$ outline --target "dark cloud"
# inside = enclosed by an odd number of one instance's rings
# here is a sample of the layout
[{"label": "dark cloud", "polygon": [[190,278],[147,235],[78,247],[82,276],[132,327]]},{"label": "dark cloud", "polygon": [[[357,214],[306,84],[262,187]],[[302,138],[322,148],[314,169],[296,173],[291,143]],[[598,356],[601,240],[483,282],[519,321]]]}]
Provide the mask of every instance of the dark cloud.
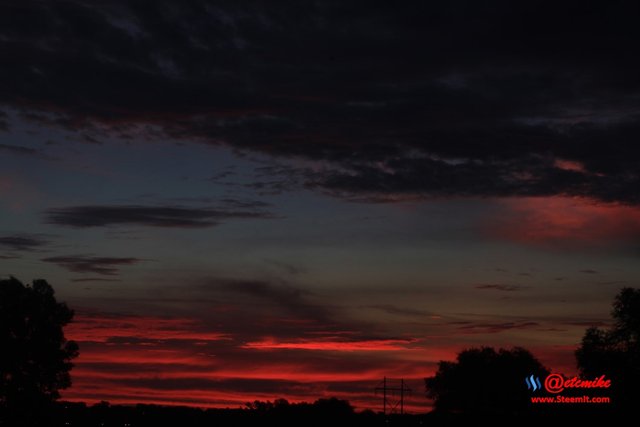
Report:
[{"label": "dark cloud", "polygon": [[[634,2],[491,1],[411,2],[400,5],[382,1],[299,1],[267,6],[261,2],[157,1],[150,5],[113,0],[94,5],[80,1],[3,3],[0,7],[0,47],[3,57],[13,59],[0,69],[0,101],[28,119],[93,135],[107,132],[122,137],[161,135],[261,152],[276,157],[295,157],[312,163],[302,184],[335,195],[366,201],[387,201],[440,196],[582,196],[609,202],[639,203],[640,138],[640,58],[633,54],[640,38],[640,29],[633,19],[640,11]],[[291,181],[267,178],[252,184],[265,192],[285,190]]]},{"label": "dark cloud", "polygon": [[591,269],[584,269],[579,271],[582,273],[589,274],[599,274],[599,272],[595,270]]},{"label": "dark cloud", "polygon": [[275,284],[270,282],[257,280],[236,280],[230,279],[220,283],[215,279],[214,284],[227,291],[256,296],[280,302],[286,305],[293,303],[297,303],[303,298],[303,294],[308,296],[309,292],[286,284]]},{"label": "dark cloud", "polygon": [[298,190],[305,187],[311,187],[313,182],[317,179],[312,171],[301,167],[294,167],[278,163],[274,163],[255,168],[254,173],[254,181],[243,184],[243,187],[251,189],[260,195],[277,195],[289,191]]},{"label": "dark cloud", "polygon": [[74,227],[78,228],[97,227],[115,225],[137,225],[159,227],[200,228],[214,226],[225,220],[234,219],[274,218],[271,213],[254,210],[237,210],[175,206],[108,205],[96,205],[94,206],[79,206],[51,209],[45,210],[45,219],[47,223]]},{"label": "dark cloud", "polygon": [[244,379],[240,378],[222,379],[210,379],[204,378],[192,377],[190,378],[154,378],[126,379],[120,380],[117,382],[125,386],[156,390],[174,390],[178,392],[186,390],[208,390],[212,389],[225,392],[256,393],[282,394],[289,393],[293,390],[303,392],[313,388],[313,385],[294,381],[263,379]]},{"label": "dark cloud", "polygon": [[536,329],[539,331],[546,332],[565,332],[568,330],[566,329],[559,328],[553,327],[548,327],[544,328],[540,328]]},{"label": "dark cloud", "polygon": [[[272,206],[271,204],[263,201],[247,199],[233,198],[229,198],[229,197],[221,199],[203,196],[204,197],[177,197],[168,199],[169,201],[179,203],[191,203],[214,204],[219,204],[227,208],[242,209],[259,209],[268,208]],[[157,198],[157,194],[145,194],[138,197],[142,198]]]},{"label": "dark cloud", "polygon": [[484,290],[506,291],[507,292],[518,291],[524,289],[525,287],[518,285],[495,284],[478,284],[473,286],[474,288]]},{"label": "dark cloud", "polygon": [[196,312],[205,319],[208,325],[225,325],[225,332],[252,342],[259,342],[267,337],[286,343],[294,343],[299,340],[352,341],[366,341],[404,339],[390,336],[387,331],[376,324],[356,319],[349,315],[347,308],[342,306],[334,294],[317,294],[306,289],[297,283],[278,279],[223,277],[212,276],[193,280],[176,279],[177,286],[160,286],[154,292],[155,301],[159,304],[173,304],[180,305],[188,301],[191,312]]},{"label": "dark cloud", "polygon": [[88,278],[79,278],[71,279],[71,282],[119,282],[122,280],[118,279],[101,278],[97,277],[90,277]]},{"label": "dark cloud", "polygon": [[315,304],[308,299],[312,295],[309,291],[284,283],[276,283],[260,280],[213,279],[205,286],[212,287],[216,290],[220,290],[255,299],[277,306],[285,310],[287,314],[297,316],[303,319],[313,319],[328,327],[327,323],[330,316],[328,307]]},{"label": "dark cloud", "polygon": [[142,261],[143,259],[127,257],[97,257],[89,255],[70,255],[68,256],[58,256],[43,258],[41,261],[53,263],[74,273],[92,273],[110,276],[118,274],[118,268],[122,266],[132,265]]},{"label": "dark cloud", "polygon": [[305,272],[305,269],[291,264],[287,262],[280,261],[276,260],[267,259],[263,260],[268,264],[274,267],[278,270],[290,276],[297,276]]},{"label": "dark cloud", "polygon": [[254,209],[267,208],[271,206],[271,204],[266,202],[254,200],[247,200],[230,198],[221,199],[221,202],[228,206],[233,207],[239,209]]},{"label": "dark cloud", "polygon": [[569,325],[573,326],[592,327],[605,327],[610,326],[610,324],[599,320],[587,320],[585,321],[571,321],[565,322],[563,323]]},{"label": "dark cloud", "polygon": [[613,281],[609,281],[597,282],[597,284],[602,285],[622,285],[628,283],[627,281],[621,280],[615,280]]},{"label": "dark cloud", "polygon": [[12,145],[4,144],[0,144],[0,151],[11,154],[21,155],[28,156],[36,156],[40,155],[39,151],[35,149],[26,147]]},{"label": "dark cloud", "polygon": [[422,317],[434,314],[427,311],[395,306],[390,304],[381,304],[377,305],[372,305],[367,307],[372,309],[380,310],[393,315]]},{"label": "dark cloud", "polygon": [[0,236],[0,245],[14,251],[36,251],[49,244],[44,235],[34,234],[15,234],[17,235]]},{"label": "dark cloud", "polygon": [[527,329],[540,326],[539,322],[525,321],[520,322],[487,323],[477,323],[466,324],[457,328],[465,333],[477,334],[487,333],[498,333],[510,330]]}]

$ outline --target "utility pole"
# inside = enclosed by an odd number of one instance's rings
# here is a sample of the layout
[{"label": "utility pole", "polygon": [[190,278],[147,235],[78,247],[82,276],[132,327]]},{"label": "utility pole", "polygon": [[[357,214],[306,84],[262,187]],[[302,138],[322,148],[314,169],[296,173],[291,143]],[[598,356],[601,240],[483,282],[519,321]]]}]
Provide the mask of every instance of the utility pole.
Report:
[{"label": "utility pole", "polygon": [[404,392],[405,390],[404,381],[405,380],[401,379],[400,396],[400,414],[402,415],[404,412]]},{"label": "utility pole", "polygon": [[[374,389],[376,394],[382,391],[383,399],[383,415],[398,413],[398,408],[400,414],[404,414],[404,403],[405,393],[410,393],[411,389],[406,386],[403,379],[399,379],[399,386],[394,386],[392,385],[394,381],[389,381],[385,375],[382,382]],[[388,400],[391,398],[399,395],[399,400]],[[397,379],[394,383],[398,384]]]},{"label": "utility pole", "polygon": [[387,396],[387,392],[386,375],[383,380],[383,414],[387,415],[386,414]]}]

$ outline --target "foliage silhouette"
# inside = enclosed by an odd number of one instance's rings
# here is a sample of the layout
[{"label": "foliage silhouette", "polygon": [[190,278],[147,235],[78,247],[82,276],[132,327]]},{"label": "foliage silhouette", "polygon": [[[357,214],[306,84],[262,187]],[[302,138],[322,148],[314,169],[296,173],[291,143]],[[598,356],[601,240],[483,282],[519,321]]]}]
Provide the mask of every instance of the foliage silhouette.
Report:
[{"label": "foliage silhouette", "polygon": [[611,314],[614,320],[614,324],[609,330],[605,330],[593,327],[588,329],[582,339],[581,345],[576,351],[576,360],[582,376],[589,378],[604,375],[612,379],[612,386],[610,392],[613,404],[620,410],[632,411],[632,405],[636,404],[640,395],[638,384],[640,384],[640,289],[623,288],[615,298]]},{"label": "foliage silhouette", "polygon": [[[274,401],[256,401],[247,403],[245,409],[206,409],[191,407],[145,405],[141,404],[133,406],[110,405],[107,401],[90,406],[83,403],[62,402],[58,404],[58,423],[53,426],[76,425],[87,427],[132,425],[140,427],[149,426],[213,426],[217,425],[234,426],[275,425],[283,427],[297,427],[302,425],[307,427],[346,426],[362,425],[388,427],[388,420],[380,414],[356,413],[348,401],[335,398],[321,398],[312,403],[305,402],[291,403],[284,399],[278,399]],[[413,424],[403,423],[402,425],[418,425],[421,419],[413,418]]]},{"label": "foliage silhouette", "polygon": [[71,360],[78,355],[78,347],[75,342],[66,340],[62,328],[72,320],[73,312],[64,304],[56,301],[52,287],[45,280],[34,280],[31,286],[26,286],[12,276],[10,279],[0,280],[0,360],[0,425],[38,425],[47,415],[52,403],[60,396],[58,390],[69,387],[71,383],[69,371],[73,367]]},{"label": "foliage silhouette", "polygon": [[487,415],[518,415],[530,410],[530,393],[524,385],[524,378],[533,375],[543,378],[548,374],[548,370],[528,351],[522,348],[504,349],[495,350],[489,347],[467,349],[459,353],[455,362],[441,361],[435,375],[425,379],[427,396],[435,400],[435,411],[453,413]]}]

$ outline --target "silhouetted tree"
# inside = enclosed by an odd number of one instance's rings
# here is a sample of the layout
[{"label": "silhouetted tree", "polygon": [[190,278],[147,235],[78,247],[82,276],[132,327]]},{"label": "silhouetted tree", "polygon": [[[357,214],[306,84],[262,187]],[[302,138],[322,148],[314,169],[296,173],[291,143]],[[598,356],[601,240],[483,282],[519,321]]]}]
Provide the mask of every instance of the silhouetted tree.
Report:
[{"label": "silhouetted tree", "polygon": [[5,280],[0,280],[0,423],[7,425],[27,425],[39,423],[38,418],[45,415],[46,410],[53,401],[59,397],[58,390],[69,387],[71,383],[69,372],[72,367],[71,359],[78,355],[78,347],[75,342],[66,340],[62,328],[72,320],[73,312],[64,304],[56,301],[52,287],[45,280],[34,280],[31,286],[25,286],[15,278]]},{"label": "silhouetted tree", "polygon": [[581,343],[575,354],[578,366],[582,375],[587,378],[605,375],[612,379],[612,386],[610,392],[612,396],[612,403],[621,409],[632,409],[632,405],[636,404],[640,395],[638,384],[640,384],[640,289],[623,288],[615,298],[611,314],[614,320],[612,328],[605,330],[594,327],[587,329]]},{"label": "silhouetted tree", "polygon": [[515,348],[511,350],[483,347],[464,350],[458,354],[456,362],[441,361],[435,375],[425,379],[427,396],[434,399],[436,411],[469,414],[521,414],[530,408],[530,394],[525,385],[524,378],[533,375],[543,378],[549,371],[528,351],[522,348]]},{"label": "silhouetted tree", "polygon": [[339,419],[346,419],[354,414],[354,409],[348,401],[332,397],[330,398],[323,398],[316,400],[313,404],[314,410],[328,418]]}]

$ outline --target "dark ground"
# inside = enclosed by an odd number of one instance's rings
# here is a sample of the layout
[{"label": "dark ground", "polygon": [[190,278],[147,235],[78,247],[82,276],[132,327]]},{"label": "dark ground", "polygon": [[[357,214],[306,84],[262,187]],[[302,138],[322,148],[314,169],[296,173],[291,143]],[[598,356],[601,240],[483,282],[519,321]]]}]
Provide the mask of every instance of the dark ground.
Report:
[{"label": "dark ground", "polygon": [[90,406],[80,403],[60,403],[55,414],[47,425],[58,426],[106,427],[111,426],[170,426],[189,427],[212,426],[303,426],[307,427],[324,426],[332,427],[341,426],[415,426],[432,425],[439,426],[476,424],[486,422],[500,425],[518,423],[566,423],[573,425],[585,422],[594,423],[611,422],[618,418],[620,414],[610,408],[595,408],[586,406],[535,408],[530,412],[517,415],[493,414],[442,414],[434,413],[385,416],[371,411],[357,412],[353,411],[346,402],[326,400],[323,404],[303,404],[269,405],[261,407],[248,407],[244,409],[202,409],[186,407],[173,407],[149,405],[126,406],[102,404]]}]

